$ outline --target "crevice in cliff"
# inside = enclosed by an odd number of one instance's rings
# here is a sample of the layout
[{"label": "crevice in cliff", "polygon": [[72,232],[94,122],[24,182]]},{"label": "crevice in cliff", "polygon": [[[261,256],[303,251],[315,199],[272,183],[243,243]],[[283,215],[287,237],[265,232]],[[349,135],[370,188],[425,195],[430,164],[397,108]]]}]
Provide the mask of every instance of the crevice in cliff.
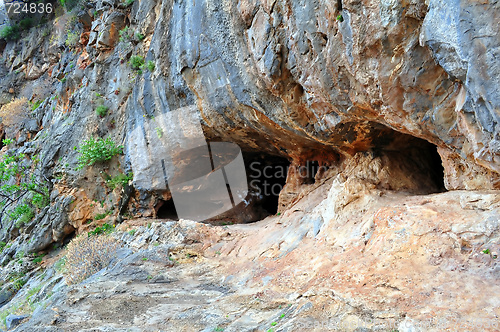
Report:
[{"label": "crevice in cliff", "polygon": [[439,154],[436,146],[432,144],[428,143],[428,155],[430,167],[430,175],[434,182],[436,186],[438,192],[445,192],[446,190],[444,178],[445,178],[445,172],[442,161],[441,157]]}]

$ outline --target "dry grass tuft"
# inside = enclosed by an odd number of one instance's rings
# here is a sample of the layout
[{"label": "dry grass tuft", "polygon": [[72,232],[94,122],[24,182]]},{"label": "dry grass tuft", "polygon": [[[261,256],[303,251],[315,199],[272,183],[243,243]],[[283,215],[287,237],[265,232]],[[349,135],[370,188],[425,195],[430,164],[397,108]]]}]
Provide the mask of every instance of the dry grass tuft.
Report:
[{"label": "dry grass tuft", "polygon": [[74,239],[68,244],[67,249],[65,268],[66,269],[65,278],[68,285],[80,282],[99,271],[108,265],[114,256],[116,251],[120,246],[117,240],[106,235],[94,236],[88,236],[85,234]]},{"label": "dry grass tuft", "polygon": [[21,122],[26,116],[27,112],[29,109],[29,104],[27,98],[21,98],[13,100],[7,104],[3,105],[0,110],[0,116],[2,119],[2,123],[8,126]]}]

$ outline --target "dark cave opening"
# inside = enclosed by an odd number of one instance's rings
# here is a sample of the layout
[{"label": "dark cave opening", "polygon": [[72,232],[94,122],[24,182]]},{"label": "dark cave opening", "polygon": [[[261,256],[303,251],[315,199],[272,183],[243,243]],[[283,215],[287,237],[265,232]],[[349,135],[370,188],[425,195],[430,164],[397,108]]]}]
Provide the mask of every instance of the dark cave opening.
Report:
[{"label": "dark cave opening", "polygon": [[[444,169],[441,157],[437,150],[437,146],[425,140],[413,137],[408,138],[408,146],[402,145],[397,153],[407,160],[401,165],[407,172],[407,177],[412,177],[420,189],[418,193],[427,194],[446,192],[444,180]],[[408,136],[409,135],[399,134],[400,135]]]},{"label": "dark cave opening", "polygon": [[156,217],[160,219],[179,220],[175,207],[174,203],[172,199],[168,200],[159,200],[155,207],[156,215]]},{"label": "dark cave opening", "polygon": [[286,182],[288,170],[290,163],[286,158],[261,154],[248,153],[244,155],[245,164],[247,171],[247,175],[249,186],[249,195],[253,209],[262,209],[266,215],[257,220],[265,218],[265,216],[276,214],[278,210],[279,195]]},{"label": "dark cave opening", "polygon": [[65,247],[69,242],[76,237],[76,230],[73,230],[68,234],[64,236],[61,242],[61,247]]},{"label": "dark cave opening", "polygon": [[[290,162],[285,158],[269,154],[243,151],[243,159],[245,166],[248,189],[248,194],[244,197],[240,197],[233,208],[217,216],[205,220],[205,222],[216,225],[220,225],[255,222],[263,219],[270,215],[274,215],[278,212],[279,202],[279,196],[281,191],[285,185]],[[179,220],[173,199],[159,199],[155,206],[156,218],[161,219]],[[318,169],[317,164],[312,163],[302,169],[308,183],[314,183],[314,177]],[[236,194],[231,190],[234,188],[228,188],[231,195]]]},{"label": "dark cave opening", "polygon": [[[401,183],[405,182],[410,185],[409,191],[412,191],[417,194],[426,194],[446,192],[444,178],[445,171],[436,145],[422,139],[409,135],[400,133],[388,128],[384,128],[383,130],[375,131],[372,137],[372,146],[371,150],[375,156],[382,155],[386,157],[390,161],[389,166],[389,171],[393,177],[391,181],[396,184],[399,179]],[[398,190],[397,188],[387,188],[385,189]]]},{"label": "dark cave opening", "polygon": [[437,192],[444,192],[448,190],[446,190],[444,178],[445,178],[445,171],[443,166],[441,157],[439,154],[436,146],[430,143],[426,142],[428,146],[427,147],[427,152],[429,160],[429,165],[430,175],[437,188]]}]

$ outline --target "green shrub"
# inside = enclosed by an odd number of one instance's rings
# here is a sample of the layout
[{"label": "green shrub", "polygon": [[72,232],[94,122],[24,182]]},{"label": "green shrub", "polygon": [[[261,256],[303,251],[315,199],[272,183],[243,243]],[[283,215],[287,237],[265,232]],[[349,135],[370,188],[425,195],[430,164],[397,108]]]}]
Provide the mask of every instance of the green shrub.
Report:
[{"label": "green shrub", "polygon": [[6,146],[12,143],[13,143],[14,140],[9,138],[5,139],[3,139],[2,142],[3,145]]},{"label": "green shrub", "polygon": [[34,111],[40,106],[42,102],[41,100],[38,100],[32,103],[30,103],[31,105],[31,110]]},{"label": "green shrub", "polygon": [[97,236],[79,236],[74,239],[68,244],[65,265],[66,272],[65,277],[67,283],[71,284],[80,282],[99,271],[107,266],[115,255],[115,253],[119,246],[118,242],[114,239],[105,235],[101,235]]},{"label": "green shrub", "polygon": [[15,25],[10,25],[12,26],[6,26],[0,30],[0,38],[10,41],[16,40],[20,38],[20,31],[19,26]]},{"label": "green shrub", "polygon": [[27,275],[23,272],[11,272],[7,277],[8,280],[13,283],[13,288],[17,290],[21,289],[24,284],[26,284],[26,280],[24,280],[24,277]]},{"label": "green shrub", "polygon": [[24,224],[29,222],[34,218],[35,214],[32,208],[27,204],[22,204],[17,206],[14,210],[10,212],[9,216],[10,216],[12,220],[16,220],[16,227],[20,227]]},{"label": "green shrub", "polygon": [[33,205],[38,208],[41,209],[45,207],[49,204],[49,197],[46,195],[44,195],[37,193],[33,195],[32,202]]},{"label": "green shrub", "polygon": [[98,114],[101,118],[106,116],[108,112],[109,107],[102,105],[101,105],[97,107],[96,110],[97,116]]},{"label": "green shrub", "polygon": [[130,64],[132,68],[137,70],[141,69],[141,67],[145,64],[144,59],[143,57],[139,56],[132,56],[130,60]]},{"label": "green shrub", "polygon": [[125,5],[128,6],[129,6],[134,3],[135,0],[125,0]]},{"label": "green shrub", "polygon": [[129,181],[133,179],[133,174],[131,173],[127,174],[129,175],[121,174],[120,174],[115,177],[111,178],[106,181],[106,183],[110,189],[114,190],[117,186],[121,186],[123,187],[127,185]]},{"label": "green shrub", "polygon": [[142,41],[145,37],[143,34],[139,33],[135,33],[135,39],[139,40],[137,41]]},{"label": "green shrub", "polygon": [[75,47],[77,44],[79,40],[79,35],[78,33],[69,31],[67,34],[67,36],[65,41],[65,45],[69,47]]},{"label": "green shrub", "polygon": [[[88,232],[88,237],[93,236],[105,234],[108,234],[114,231],[115,227],[111,225],[106,223],[101,226],[97,226],[93,231]],[[107,216],[107,213],[105,213],[100,215],[102,220],[105,216]],[[94,219],[98,220],[96,215],[96,218]]]},{"label": "green shrub", "polygon": [[155,64],[153,60],[152,62],[151,60],[146,63],[146,68],[151,72],[153,72],[155,68]]},{"label": "green shrub", "polygon": [[114,156],[123,153],[123,146],[118,146],[109,138],[105,139],[105,140],[101,138],[97,139],[92,138],[83,142],[78,150],[79,154],[78,159],[78,163],[77,170],[82,169],[86,166],[90,166],[96,163],[110,160]]},{"label": "green shrub", "polygon": [[[105,234],[108,234],[114,231],[115,227],[111,225],[106,223],[101,226],[97,226],[93,231],[88,232],[88,236],[93,236]],[[102,214],[101,215],[101,219],[102,219],[108,214],[106,213]]]},{"label": "green shrub", "polygon": [[19,290],[25,285],[27,281],[23,279],[19,279],[15,280],[13,285],[14,289]]},{"label": "green shrub", "polygon": [[125,42],[129,41],[130,37],[129,32],[130,29],[129,26],[125,26],[122,30],[119,31],[120,38],[119,39],[120,42]]},{"label": "green shrub", "polygon": [[[101,220],[103,219],[112,213],[112,211],[109,211],[105,213],[97,214],[94,218],[94,220]],[[105,227],[110,226],[106,224]],[[95,228],[97,229],[100,227]]]},{"label": "green shrub", "polygon": [[[37,161],[37,157],[33,157],[30,161],[24,154],[11,154],[9,150],[0,160],[0,195],[2,199],[0,203],[3,207],[0,212],[0,222],[5,214],[11,220],[16,222],[16,226],[20,227],[24,224],[29,222],[35,217],[36,208],[42,208],[49,204],[49,188],[46,182],[40,181],[39,177],[32,171],[32,167],[36,165]],[[15,207],[7,211],[6,206]]]}]

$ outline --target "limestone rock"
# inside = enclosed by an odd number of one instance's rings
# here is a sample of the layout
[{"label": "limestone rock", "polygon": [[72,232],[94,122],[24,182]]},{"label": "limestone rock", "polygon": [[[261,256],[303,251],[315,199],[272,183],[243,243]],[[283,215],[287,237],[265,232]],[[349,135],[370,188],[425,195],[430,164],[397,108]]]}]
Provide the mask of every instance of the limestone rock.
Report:
[{"label": "limestone rock", "polygon": [[25,315],[15,315],[11,314],[6,317],[6,324],[7,330],[11,330],[12,329],[18,325],[25,319],[29,316]]}]

